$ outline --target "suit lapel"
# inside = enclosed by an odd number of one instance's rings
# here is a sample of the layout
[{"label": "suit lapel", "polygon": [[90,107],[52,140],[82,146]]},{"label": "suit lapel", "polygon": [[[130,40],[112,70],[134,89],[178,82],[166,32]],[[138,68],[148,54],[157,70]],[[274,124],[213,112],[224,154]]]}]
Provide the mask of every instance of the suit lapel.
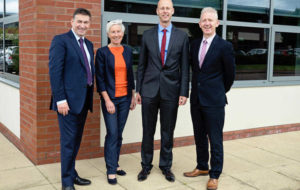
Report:
[{"label": "suit lapel", "polygon": [[195,59],[196,57],[195,63],[198,63],[194,66],[197,68],[195,68],[197,71],[200,70],[199,65],[199,52],[202,40],[201,38],[201,40],[199,39],[196,44],[196,48],[194,49],[195,53],[194,51]]},{"label": "suit lapel", "polygon": [[94,75],[94,55],[93,57],[94,54],[93,49],[90,43],[92,43],[90,41],[85,38],[85,43],[88,49],[90,56],[90,58],[91,62],[90,62],[92,74]]},{"label": "suit lapel", "polygon": [[76,38],[71,30],[70,30],[68,34],[71,39],[71,41],[70,39],[71,43],[75,49],[76,51],[76,52],[80,58],[81,62],[81,63],[85,68],[84,62],[84,58],[82,52],[78,43],[76,39]]},{"label": "suit lapel", "polygon": [[[158,55],[159,60],[161,60],[161,58],[159,46],[158,30],[158,25],[156,25],[153,29],[153,41],[155,45],[154,46],[156,49],[153,51],[157,52],[157,57]],[[161,66],[161,62],[158,63],[160,63],[159,65]]]},{"label": "suit lapel", "polygon": [[[203,61],[203,63],[201,69],[207,64],[207,59],[208,61],[210,57],[213,56],[213,51],[215,48],[216,42],[218,37],[219,36],[215,35],[214,39],[213,39],[209,48],[207,52]],[[202,43],[202,40],[201,41]]]}]

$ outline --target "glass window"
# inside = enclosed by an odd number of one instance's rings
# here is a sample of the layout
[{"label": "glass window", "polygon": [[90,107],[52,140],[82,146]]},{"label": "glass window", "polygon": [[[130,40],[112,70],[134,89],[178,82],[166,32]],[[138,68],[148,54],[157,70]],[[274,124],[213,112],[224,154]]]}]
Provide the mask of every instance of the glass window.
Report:
[{"label": "glass window", "polygon": [[19,29],[18,22],[15,23],[7,24],[4,26],[5,32],[5,49],[4,49],[2,57],[4,57],[5,67],[5,71],[14,74],[19,74]]},{"label": "glass window", "polygon": [[[105,11],[120,12],[131,13],[146,14],[150,14],[154,15],[156,14],[157,0],[105,0]],[[201,9],[208,6],[213,7],[217,10],[218,10],[219,18],[222,19],[222,0],[174,0],[173,2],[175,10],[174,16],[189,17],[195,18],[199,18],[200,16]]]},{"label": "glass window", "polygon": [[294,33],[275,32],[275,44],[274,57],[274,61],[273,76],[300,76],[300,34]]},{"label": "glass window", "polygon": [[4,59],[3,52],[4,54],[3,45],[3,23],[0,23],[0,72],[3,71],[4,71],[5,67],[4,69],[4,65],[3,62],[4,64]]},{"label": "glass window", "polygon": [[[126,22],[128,23],[124,22],[123,23],[125,26],[125,33],[123,39],[122,44],[126,44],[132,48],[133,58],[133,66],[134,72],[136,72],[139,59],[140,49],[143,32],[148,29],[149,29],[156,25],[154,24],[133,23]],[[188,34],[190,42],[195,39],[201,37],[202,35],[201,29],[200,29],[198,24],[190,23],[184,23],[172,22],[173,25],[180,29],[184,31]],[[222,26],[217,27],[217,32],[221,37],[222,30]],[[109,39],[108,42],[109,44]]]},{"label": "glass window", "polygon": [[267,67],[268,49],[269,29],[255,28],[246,27],[228,26],[227,31],[227,40],[231,42],[233,45],[236,57],[236,80],[265,80],[267,77]]},{"label": "glass window", "polygon": [[4,12],[4,5],[3,0],[0,0],[0,18],[3,18]]},{"label": "glass window", "polygon": [[19,12],[19,0],[5,0],[5,16],[9,16],[18,14]]},{"label": "glass window", "polygon": [[268,23],[269,21],[269,14],[270,0],[228,0],[228,11],[227,15],[228,20],[237,21],[255,22],[258,23]]},{"label": "glass window", "polygon": [[300,26],[300,1],[298,0],[291,0],[287,1],[285,0],[274,0],[274,24],[282,24],[287,25]]}]

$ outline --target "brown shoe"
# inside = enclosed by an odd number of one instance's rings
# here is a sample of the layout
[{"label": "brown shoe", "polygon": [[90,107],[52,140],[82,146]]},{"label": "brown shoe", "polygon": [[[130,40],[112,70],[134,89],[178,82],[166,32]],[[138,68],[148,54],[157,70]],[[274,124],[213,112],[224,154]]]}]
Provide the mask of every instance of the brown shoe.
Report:
[{"label": "brown shoe", "polygon": [[216,190],[218,187],[218,179],[216,179],[210,178],[207,184],[207,190]]},{"label": "brown shoe", "polygon": [[189,172],[185,172],[184,175],[186,177],[194,177],[208,175],[209,173],[209,171],[207,170],[200,170],[196,168],[197,169],[192,170],[194,171]]}]

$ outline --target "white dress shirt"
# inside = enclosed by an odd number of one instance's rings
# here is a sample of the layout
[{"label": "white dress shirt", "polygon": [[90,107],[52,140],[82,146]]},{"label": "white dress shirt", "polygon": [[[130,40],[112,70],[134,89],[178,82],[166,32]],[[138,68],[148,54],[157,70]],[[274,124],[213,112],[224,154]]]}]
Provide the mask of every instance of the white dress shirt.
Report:
[{"label": "white dress shirt", "polygon": [[203,37],[201,43],[198,54],[198,60],[200,64],[200,58],[201,52],[203,45],[203,41],[206,40],[207,42],[206,53],[207,53],[214,38],[216,34],[214,34],[214,35],[206,39]]}]

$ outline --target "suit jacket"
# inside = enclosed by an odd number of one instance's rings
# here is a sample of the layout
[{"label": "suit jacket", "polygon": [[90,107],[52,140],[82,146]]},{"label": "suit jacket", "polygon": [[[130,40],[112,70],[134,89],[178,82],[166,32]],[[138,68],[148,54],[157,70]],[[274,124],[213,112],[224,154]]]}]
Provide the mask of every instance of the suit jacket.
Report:
[{"label": "suit jacket", "polygon": [[[89,93],[90,97],[86,97],[87,95],[87,75],[85,67],[84,58],[82,52],[78,43],[71,29],[69,32],[59,35],[55,36],[52,41],[49,54],[49,71],[52,94],[50,106],[50,109],[57,111],[57,102],[66,99],[70,108],[70,112],[77,114],[81,112],[85,103],[85,100],[89,101],[88,103],[90,112],[92,111],[93,101],[93,92]],[[93,45],[90,41],[85,38],[85,43],[89,51],[91,63],[90,63],[93,81],[94,85],[94,75],[95,71],[94,64],[94,56]],[[93,87],[89,90],[93,91]]]},{"label": "suit jacket", "polygon": [[227,102],[226,94],[230,89],[233,83],[235,76],[235,61],[233,48],[231,43],[227,42],[217,35],[216,35],[213,40],[207,52],[200,70],[199,65],[198,54],[202,39],[198,39],[194,41],[191,45],[191,63],[193,72],[192,77],[191,104],[200,104],[200,106],[217,107],[225,106]]},{"label": "suit jacket", "polygon": [[[104,47],[100,48],[97,50],[95,62],[96,72],[97,91],[100,93],[103,91],[107,91],[108,94],[110,98],[115,98],[115,60],[114,56],[109,49],[107,45]],[[127,70],[128,92],[128,96],[132,96],[132,91],[135,87],[133,74],[132,65],[132,50],[128,47],[123,45],[124,49],[123,56],[126,66]]]},{"label": "suit jacket", "polygon": [[162,68],[162,66],[158,38],[158,25],[145,31],[143,35],[140,55],[139,59],[139,63],[137,73],[137,84],[136,91],[140,93],[144,97],[154,98],[159,92],[162,99],[174,100],[178,100],[179,96],[183,96],[188,97],[189,85],[188,86],[189,76],[189,65],[188,61],[189,49],[189,43],[187,34],[173,26],[172,29],[165,64]]}]

